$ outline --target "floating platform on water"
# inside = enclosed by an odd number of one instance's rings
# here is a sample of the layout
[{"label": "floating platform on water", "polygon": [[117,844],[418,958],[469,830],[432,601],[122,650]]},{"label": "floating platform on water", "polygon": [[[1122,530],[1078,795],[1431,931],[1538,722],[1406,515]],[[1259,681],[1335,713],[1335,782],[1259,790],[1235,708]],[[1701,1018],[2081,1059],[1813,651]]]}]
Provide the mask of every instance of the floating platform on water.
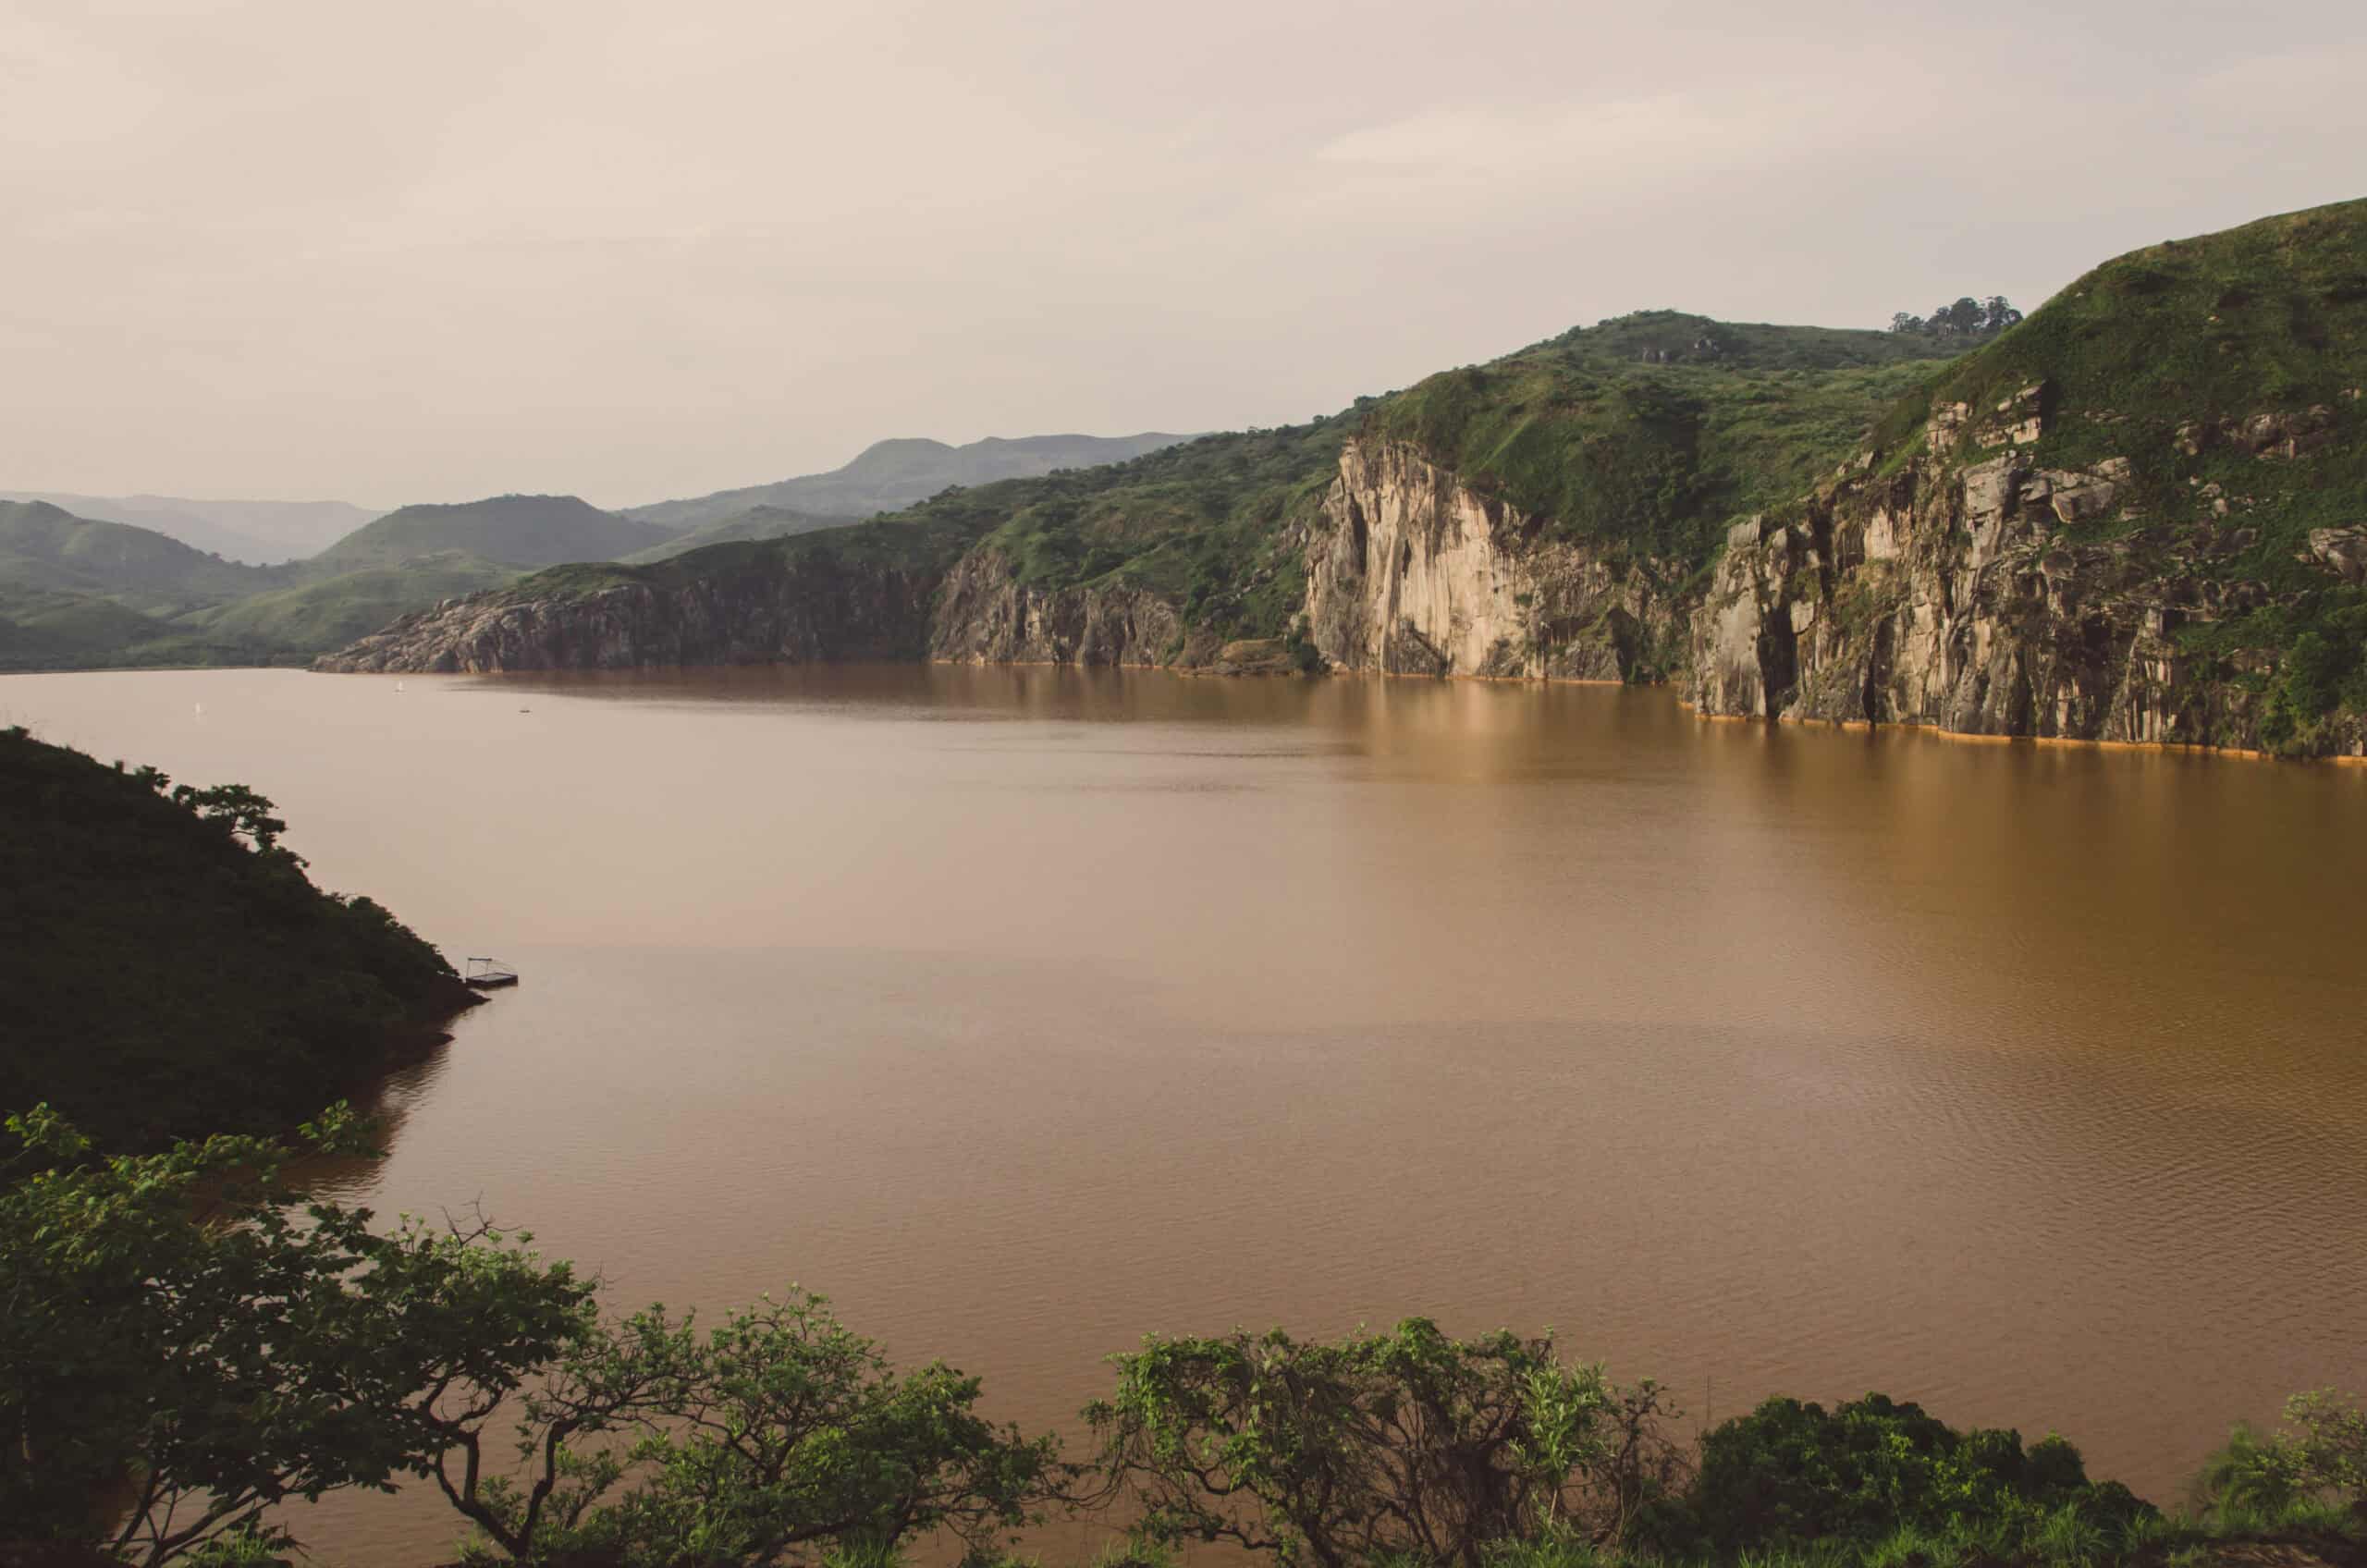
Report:
[{"label": "floating platform on water", "polygon": [[517,986],[520,977],[517,972],[500,960],[472,956],[467,959],[468,970],[462,976],[463,984],[474,989],[487,990]]}]

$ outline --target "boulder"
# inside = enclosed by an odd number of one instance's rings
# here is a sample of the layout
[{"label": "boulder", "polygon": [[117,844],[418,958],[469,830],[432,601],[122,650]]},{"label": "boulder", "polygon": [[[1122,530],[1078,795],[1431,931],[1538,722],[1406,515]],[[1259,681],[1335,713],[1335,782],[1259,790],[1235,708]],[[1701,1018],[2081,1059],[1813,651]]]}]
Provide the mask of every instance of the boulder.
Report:
[{"label": "boulder", "polygon": [[2312,530],[2308,537],[2307,559],[2337,575],[2348,584],[2367,584],[2367,526]]}]

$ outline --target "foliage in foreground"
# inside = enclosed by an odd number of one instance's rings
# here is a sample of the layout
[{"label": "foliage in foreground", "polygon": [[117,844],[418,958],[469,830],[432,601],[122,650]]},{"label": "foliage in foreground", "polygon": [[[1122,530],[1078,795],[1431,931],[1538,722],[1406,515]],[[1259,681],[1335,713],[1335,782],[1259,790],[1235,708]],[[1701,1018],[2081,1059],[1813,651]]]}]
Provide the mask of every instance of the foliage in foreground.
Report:
[{"label": "foliage in foreground", "polygon": [[1109,1484],[1138,1507],[1142,1537],[1159,1546],[1221,1541],[1323,1568],[1391,1560],[1477,1565],[1491,1546],[1563,1529],[1603,1546],[1627,1540],[1645,1508],[1670,1496],[1683,1465],[1661,1426],[1666,1406],[1656,1386],[1617,1387],[1599,1366],[1565,1364],[1548,1339],[1524,1340],[1506,1332],[1456,1342],[1426,1319],[1410,1319],[1387,1334],[1356,1333],[1336,1344],[1302,1343],[1282,1333],[1148,1341],[1140,1352],[1117,1356],[1118,1391],[1086,1413],[1101,1441],[1100,1468]]},{"label": "foliage in foreground", "polygon": [[[219,1137],[153,1155],[104,1157],[44,1109],[9,1121],[20,1147],[0,1172],[0,1513],[9,1536],[88,1549],[143,1568],[173,1562],[263,1564],[295,1544],[265,1517],[275,1504],[413,1478],[439,1489],[472,1528],[471,1562],[720,1568],[813,1562],[888,1568],[925,1538],[950,1534],[975,1562],[1008,1562],[1016,1531],[1052,1513],[1104,1509],[1131,1530],[1109,1568],[1171,1568],[1179,1550],[1211,1542],[1318,1568],[1576,1568],[1612,1562],[1892,1568],[2187,1563],[2220,1539],[2305,1539],[2358,1560],[2367,1508],[2367,1413],[2325,1391],[2296,1398],[2278,1434],[2240,1434],[2205,1476],[2204,1522],[2170,1521],[2115,1483],[2091,1481],[2069,1442],[1951,1427],[1877,1394],[1830,1409],[1781,1398],[1680,1446],[1662,1391],[1560,1357],[1549,1339],[1452,1339],[1423,1318],[1322,1343],[1274,1333],[1151,1341],[1115,1359],[1116,1390],[1085,1413],[1098,1442],[1090,1464],[1064,1464],[1057,1442],[982,1419],[979,1380],[936,1363],[904,1373],[805,1292],[763,1301],[709,1330],[656,1306],[618,1320],[600,1315],[594,1285],[487,1224],[375,1228],[368,1210],[295,1200],[277,1174],[287,1150],[257,1138]],[[307,1133],[333,1149],[352,1140],[341,1112]]]},{"label": "foliage in foreground", "polygon": [[[408,1219],[389,1232],[372,1230],[370,1211],[318,1203],[295,1211],[277,1174],[286,1151],[264,1139],[219,1136],[152,1156],[91,1158],[88,1142],[45,1109],[8,1120],[19,1145],[0,1186],[0,1515],[22,1537],[87,1542],[131,1562],[160,1563],[251,1533],[263,1511],[279,1502],[419,1473],[467,1427],[470,1408],[502,1397],[585,1332],[590,1289],[564,1264],[543,1264],[515,1237],[480,1227],[441,1231]],[[335,1121],[315,1131],[335,1148],[347,1130]],[[104,1526],[104,1502],[119,1499],[122,1517]]]}]

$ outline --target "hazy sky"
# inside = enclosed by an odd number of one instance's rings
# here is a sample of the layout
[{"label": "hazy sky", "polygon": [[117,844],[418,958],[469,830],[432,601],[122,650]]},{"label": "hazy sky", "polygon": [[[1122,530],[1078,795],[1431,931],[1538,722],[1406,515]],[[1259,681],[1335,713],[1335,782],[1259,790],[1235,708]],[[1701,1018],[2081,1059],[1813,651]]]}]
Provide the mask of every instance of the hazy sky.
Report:
[{"label": "hazy sky", "polygon": [[549,489],[615,506],[832,468],[878,436],[1208,429],[1291,421],[1628,309],[1671,306],[1732,318],[1870,325],[1961,293],[2005,292],[2026,307],[2113,252],[2367,191],[2367,6],[2359,0],[1716,4],[1199,0],[1190,2],[411,0],[0,0],[0,487],[348,499],[378,505]]}]

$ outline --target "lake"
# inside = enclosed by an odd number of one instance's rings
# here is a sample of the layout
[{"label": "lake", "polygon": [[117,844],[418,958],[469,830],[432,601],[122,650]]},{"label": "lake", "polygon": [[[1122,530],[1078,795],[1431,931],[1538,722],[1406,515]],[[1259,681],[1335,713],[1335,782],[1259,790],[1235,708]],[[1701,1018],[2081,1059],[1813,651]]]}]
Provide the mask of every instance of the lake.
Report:
[{"label": "lake", "polygon": [[[458,1022],[452,1044],[389,1085],[390,1158],[340,1185],[387,1212],[483,1207],[607,1277],[613,1303],[725,1307],[799,1281],[908,1362],[940,1356],[984,1376],[992,1415],[1066,1427],[1141,1335],[1272,1326],[1319,1335],[1424,1313],[1456,1332],[1554,1327],[1570,1351],[1671,1385],[1691,1427],[1780,1391],[1832,1401],[1882,1389],[1952,1421],[2067,1434],[2098,1471],[2167,1502],[2235,1418],[2267,1419],[2288,1390],[2367,1380],[2367,1038],[2361,1002],[2367,770],[1700,721],[1657,690],[1352,679],[1235,681],[1067,669],[907,667],[521,678],[362,678],[244,670],[0,678],[0,722],[199,784],[242,780],[276,800],[323,886],[375,897],[450,955],[498,954],[525,979]],[[448,1558],[460,1523],[436,1498],[344,1498],[290,1521],[323,1560],[382,1568]]]}]

